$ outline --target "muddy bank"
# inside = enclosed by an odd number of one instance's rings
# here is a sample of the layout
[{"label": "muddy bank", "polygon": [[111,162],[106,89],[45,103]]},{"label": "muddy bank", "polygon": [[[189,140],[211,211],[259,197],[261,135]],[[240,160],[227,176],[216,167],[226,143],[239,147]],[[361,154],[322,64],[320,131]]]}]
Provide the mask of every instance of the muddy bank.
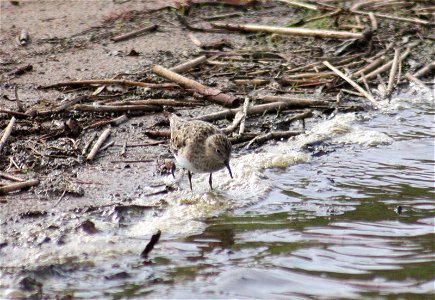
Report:
[{"label": "muddy bank", "polygon": [[[320,14],[313,9],[275,3],[241,2],[237,5],[177,4],[164,5],[158,1],[143,3],[135,1],[116,2],[92,1],[93,10],[86,10],[87,2],[47,2],[2,2],[2,32],[2,100],[1,127],[5,128],[13,115],[18,119],[2,153],[1,162],[2,170],[26,180],[40,180],[39,184],[29,191],[8,193],[2,197],[2,218],[6,219],[29,210],[40,211],[50,209],[61,199],[62,205],[56,205],[56,210],[67,210],[88,205],[110,204],[115,198],[124,201],[140,196],[144,187],[156,186],[165,187],[158,175],[161,161],[170,157],[164,140],[147,135],[147,131],[166,130],[168,113],[176,111],[185,117],[197,117],[224,110],[221,106],[210,102],[196,91],[176,86],[165,88],[151,86],[166,81],[151,71],[152,66],[158,64],[169,68],[204,54],[209,60],[188,70],[185,76],[228,94],[242,102],[248,97],[251,105],[259,105],[265,101],[293,101],[300,98],[307,101],[266,109],[247,120],[247,132],[260,134],[272,131],[302,130],[297,121],[310,117],[319,118],[342,111],[360,111],[374,108],[371,97],[354,97],[355,90],[322,62],[326,60],[345,71],[362,74],[373,71],[366,68],[375,61],[378,67],[394,60],[394,48],[399,48],[402,56],[406,55],[400,62],[400,74],[395,82],[408,83],[403,74],[414,72],[429,63],[432,39],[428,25],[412,21],[400,22],[386,18],[370,18],[364,14],[351,14],[345,9],[338,11],[319,5]],[[334,30],[351,35],[362,35],[358,38],[339,38],[311,37],[253,32],[230,31],[211,25],[215,20],[240,24],[248,23],[321,30]],[[151,101],[162,98],[177,101],[183,106],[161,105],[151,114],[136,108],[120,108],[111,113],[79,109],[76,104],[110,106],[146,99]],[[55,88],[40,88],[59,83],[87,79],[116,79],[149,83],[151,87],[111,84],[98,89],[98,85],[66,85]],[[110,145],[91,162],[86,160],[90,147],[107,126],[111,126]],[[366,80],[373,86],[383,83],[387,89],[390,67],[386,67],[379,81],[375,74]],[[153,24],[159,28],[117,42],[117,37],[146,28]],[[234,115],[229,115],[216,123],[222,128],[229,126]],[[263,113],[280,111],[278,122]],[[125,114],[127,121],[116,125],[116,119]],[[267,100],[270,96],[281,96],[285,98]],[[353,76],[358,84],[365,86],[357,76]],[[23,45],[18,46],[16,39],[21,37]],[[241,139],[247,142],[256,135]],[[17,72],[23,66],[31,69]],[[15,87],[20,100],[16,101]]]}]

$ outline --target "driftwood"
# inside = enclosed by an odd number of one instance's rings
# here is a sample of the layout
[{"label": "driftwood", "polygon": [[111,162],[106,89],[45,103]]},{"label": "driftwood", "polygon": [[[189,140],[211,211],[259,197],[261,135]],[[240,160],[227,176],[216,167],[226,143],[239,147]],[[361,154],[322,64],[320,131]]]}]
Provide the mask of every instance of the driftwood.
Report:
[{"label": "driftwood", "polygon": [[31,180],[27,181],[22,181],[24,182],[15,183],[0,187],[0,194],[2,194],[19,190],[27,188],[38,185],[39,184],[39,180]]},{"label": "driftwood", "polygon": [[126,40],[131,38],[136,37],[144,33],[154,31],[158,28],[158,25],[154,24],[149,26],[148,26],[139,30],[117,36],[113,38],[112,39],[113,42],[117,42]]},{"label": "driftwood", "polygon": [[324,64],[329,68],[343,79],[346,81],[360,93],[365,97],[371,102],[373,107],[377,108],[378,106],[378,102],[374,99],[375,98],[371,95],[356,83],[346,75],[337,69],[328,62],[324,60],[323,64]]},{"label": "driftwood", "polygon": [[328,38],[345,39],[363,39],[364,35],[361,33],[356,33],[344,31],[324,30],[315,29],[299,28],[276,27],[270,26],[263,26],[251,24],[235,24],[215,23],[211,23],[212,26],[219,28],[236,31],[261,32],[275,33],[287,35],[303,36],[316,37]]},{"label": "driftwood", "polygon": [[184,63],[171,68],[170,70],[173,72],[178,73],[183,73],[197,66],[202,64],[207,61],[207,57],[204,55],[188,61]]},{"label": "driftwood", "polygon": [[74,106],[74,110],[82,111],[87,112],[127,112],[131,111],[152,112],[159,112],[164,110],[161,106],[153,105],[94,105],[78,104]]},{"label": "driftwood", "polygon": [[170,88],[179,87],[175,84],[169,83],[160,83],[162,84],[151,83],[139,82],[126,80],[110,79],[104,80],[83,80],[64,82],[58,83],[51,85],[39,87],[42,89],[57,88],[57,87],[74,86],[90,85],[99,84],[108,84],[112,85],[115,84],[132,86],[136,86],[148,88]]},{"label": "driftwood", "polygon": [[225,94],[219,90],[211,88],[191,79],[187,78],[161,66],[155,64],[152,69],[154,73],[167,79],[173,81],[177,82],[181,86],[187,88],[193,89],[202,95],[206,96],[206,99],[226,107],[234,107],[239,105],[239,102],[234,96]]},{"label": "driftwood", "polygon": [[97,153],[100,148],[104,142],[109,136],[111,132],[111,130],[112,129],[109,128],[105,129],[96,142],[88,155],[86,159],[89,161],[93,160]]},{"label": "driftwood", "polygon": [[0,140],[0,152],[1,152],[7,141],[7,140],[12,132],[14,124],[15,124],[16,118],[14,117],[12,117],[5,130],[1,139]]}]

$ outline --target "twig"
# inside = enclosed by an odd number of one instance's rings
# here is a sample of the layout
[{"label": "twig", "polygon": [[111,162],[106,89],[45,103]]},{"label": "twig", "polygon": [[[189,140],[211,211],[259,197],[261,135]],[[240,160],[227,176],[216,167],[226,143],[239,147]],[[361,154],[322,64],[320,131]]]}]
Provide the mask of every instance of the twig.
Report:
[{"label": "twig", "polygon": [[100,148],[99,151],[102,151],[112,146],[112,144],[113,146],[115,142],[113,141],[111,141],[109,142]]},{"label": "twig", "polygon": [[362,81],[367,92],[371,95],[372,95],[368,82],[365,77],[365,74],[363,73],[362,72],[361,77]]},{"label": "twig", "polygon": [[354,78],[359,77],[360,77],[361,74],[369,72],[377,67],[382,64],[385,60],[385,56],[380,56],[382,57],[377,58],[361,69],[355,72],[350,76]]},{"label": "twig", "polygon": [[111,161],[111,163],[149,163],[155,161],[153,160],[113,160],[115,161]]},{"label": "twig", "polygon": [[16,75],[22,75],[27,72],[31,71],[33,68],[33,66],[29,64],[30,65],[27,65],[20,67],[17,68],[8,73],[9,76]]},{"label": "twig", "polygon": [[435,69],[435,61],[432,62],[426,65],[419,70],[414,73],[415,78],[416,77],[419,77],[424,76],[429,73],[433,70]]},{"label": "twig", "polygon": [[194,106],[198,106],[200,103],[197,101],[178,101],[170,99],[149,99],[145,100],[126,100],[109,102],[104,105],[114,106],[135,105],[149,105],[170,106],[177,107],[180,106],[187,106],[189,107]]},{"label": "twig", "polygon": [[24,182],[25,180],[20,178],[6,173],[0,172],[0,177],[1,177],[15,181],[20,182]]},{"label": "twig", "polygon": [[390,75],[387,87],[386,93],[386,97],[389,97],[391,94],[393,90],[394,82],[395,77],[397,72],[400,55],[400,49],[398,48],[396,48],[392,64],[391,66]]},{"label": "twig", "polygon": [[15,125],[16,118],[14,117],[12,117],[6,128],[2,137],[0,141],[0,152],[1,152],[6,143],[7,140],[11,134],[13,129],[14,123]]},{"label": "twig", "polygon": [[206,96],[207,99],[218,104],[228,107],[234,107],[239,105],[239,101],[235,97],[231,95],[225,94],[221,91],[213,88],[211,88],[191,79],[185,77],[170,70],[158,65],[154,65],[152,69],[154,73],[167,79],[176,82],[183,87],[193,89],[202,95]]},{"label": "twig", "polygon": [[229,134],[233,132],[237,127],[243,119],[244,115],[242,111],[238,111],[240,112],[237,112],[233,120],[232,124],[223,129],[222,128],[222,133],[223,132],[228,135]]},{"label": "twig", "polygon": [[82,104],[78,104],[74,106],[74,110],[82,111],[87,112],[127,112],[131,111],[154,112],[159,112],[163,110],[162,106],[150,105],[117,105],[113,106],[107,105],[96,105],[98,106]]},{"label": "twig", "polygon": [[96,142],[88,155],[86,159],[89,161],[93,160],[98,151],[106,139],[107,139],[111,132],[111,130],[112,129],[108,128],[106,129],[105,129]]},{"label": "twig", "polygon": [[[291,106],[291,103],[290,105],[286,103],[282,102],[276,102],[274,103],[270,103],[252,106],[247,109],[247,115],[254,115],[263,114],[267,112],[272,113],[277,111],[281,111],[281,110]],[[207,121],[209,122],[224,119],[235,117],[236,113],[240,111],[240,107],[235,109],[230,109],[223,111],[206,115],[201,116],[193,119]]]},{"label": "twig", "polygon": [[113,38],[112,39],[113,42],[117,42],[126,40],[131,38],[136,37],[144,33],[154,31],[158,28],[158,25],[154,24],[149,26],[148,26],[139,30],[117,36]]},{"label": "twig", "polygon": [[417,78],[415,77],[416,76],[409,73],[406,73],[405,76],[405,78],[409,80],[410,81],[411,81],[424,88],[429,89],[429,87],[423,82]]},{"label": "twig", "polygon": [[37,114],[41,116],[59,113],[65,110],[73,105],[83,101],[86,101],[88,98],[88,96],[84,95],[86,96],[80,96],[76,98],[66,102],[50,110],[44,111],[38,111]]},{"label": "twig", "polygon": [[86,155],[85,154],[89,148],[95,138],[97,134],[98,133],[94,132],[93,133],[88,141],[85,145],[85,146],[82,151],[82,155]]},{"label": "twig", "polygon": [[182,64],[176,66],[170,69],[172,72],[179,73],[183,73],[197,66],[202,64],[207,61],[207,57],[204,55],[188,61]]},{"label": "twig", "polygon": [[65,188],[63,192],[57,201],[52,207],[53,208],[57,206],[63,199],[66,193],[67,189]]},{"label": "twig", "polygon": [[[393,60],[392,60],[387,63],[376,69],[370,73],[365,76],[367,78],[365,79],[370,79],[377,76],[377,75],[382,73],[390,68],[393,63]],[[400,60],[404,61],[403,60],[410,54],[411,49],[417,45],[418,45],[418,42],[408,45],[408,46],[404,52],[400,55]],[[359,82],[362,80],[356,80]]]},{"label": "twig", "polygon": [[17,41],[20,46],[26,46],[28,44],[29,40],[29,35],[27,30],[26,29],[22,29],[19,36],[17,37]]},{"label": "twig", "polygon": [[282,124],[289,124],[294,122],[295,121],[300,120],[304,121],[305,118],[309,118],[313,116],[313,112],[311,110],[307,110],[303,112],[289,117],[279,123]]},{"label": "twig", "polygon": [[120,156],[125,156],[127,147],[127,141],[124,141],[121,152],[120,151]]},{"label": "twig", "polygon": [[183,16],[178,13],[176,13],[176,16],[179,22],[189,30],[199,32],[214,32],[219,33],[222,31],[214,29],[210,29],[195,27],[190,25],[184,16]]},{"label": "twig", "polygon": [[23,106],[19,98],[18,93],[18,87],[19,86],[15,85],[14,89],[16,104],[17,102],[17,107],[19,112],[23,112],[25,111]]},{"label": "twig", "polygon": [[328,62],[327,61],[323,61],[323,65],[324,64],[338,75],[343,79],[349,83],[351,85],[359,92],[371,102],[373,107],[376,108],[378,107],[378,103],[374,98],[373,96],[368,93],[361,87],[355,82],[346,75],[337,69]]},{"label": "twig", "polygon": [[246,148],[248,149],[255,143],[258,145],[266,142],[272,139],[283,139],[292,137],[304,133],[301,131],[275,131],[277,132],[272,132],[258,136],[253,139],[247,144]]},{"label": "twig", "polygon": [[306,107],[321,106],[325,106],[329,107],[332,103],[328,101],[311,99],[304,98],[292,96],[264,96],[259,98],[263,100],[263,101],[268,102],[283,102],[287,104],[292,107]]},{"label": "twig", "polygon": [[211,23],[212,26],[219,28],[230,30],[240,31],[257,32],[262,32],[275,33],[289,35],[302,36],[319,37],[326,38],[349,39],[363,39],[364,35],[361,33],[355,33],[344,31],[322,30],[318,29],[296,28],[279,27],[267,26],[263,26],[251,24],[235,24],[215,23]]},{"label": "twig", "polygon": [[320,9],[317,6],[310,4],[299,1],[281,0],[278,1],[295,6],[305,8],[305,9],[316,10],[316,11]]},{"label": "twig", "polygon": [[94,128],[105,125],[109,124],[114,125],[118,125],[123,123],[128,120],[128,116],[125,114],[122,115],[116,118],[108,120],[99,121],[85,127],[82,129],[87,129]]},{"label": "twig", "polygon": [[16,183],[15,183],[0,187],[0,194],[2,194],[19,190],[26,188],[27,188],[38,185],[39,184],[39,180],[29,180],[31,181],[27,181]]},{"label": "twig", "polygon": [[245,124],[246,118],[248,113],[249,103],[250,102],[249,97],[246,97],[244,102],[243,109],[243,113],[240,125],[239,134],[243,134],[245,130]]},{"label": "twig", "polygon": [[4,113],[18,118],[27,118],[31,117],[31,115],[26,113],[12,111],[7,109],[0,109],[0,113]]},{"label": "twig", "polygon": [[161,231],[159,229],[156,234],[153,234],[149,242],[144,249],[140,255],[143,258],[147,258],[149,253],[153,250],[154,246],[156,245],[159,240],[161,235]]},{"label": "twig", "polygon": [[[397,21],[415,23],[415,24],[424,25],[431,25],[431,22],[417,18],[413,18],[401,17],[392,15],[377,13],[373,13],[373,15],[379,18],[383,18]],[[362,11],[356,10],[351,10],[352,13],[365,15],[369,15],[371,13]]]},{"label": "twig", "polygon": [[[194,45],[195,45],[200,48],[204,47],[203,46],[203,43],[194,35],[191,33],[189,33],[188,36]],[[174,72],[176,72],[175,70]]]},{"label": "twig", "polygon": [[104,80],[83,80],[64,82],[58,83],[51,85],[40,87],[41,89],[58,88],[56,87],[73,86],[89,85],[100,84],[116,84],[133,86],[137,86],[149,88],[173,88],[178,86],[172,83],[160,83],[162,84],[151,83],[139,82],[126,80],[110,79]]},{"label": "twig", "polygon": [[236,12],[234,13],[230,13],[215,15],[201,18],[206,21],[218,20],[228,18],[244,16],[243,15],[241,12]]},{"label": "twig", "polygon": [[373,12],[369,12],[369,16],[371,24],[371,30],[373,31],[377,31],[378,27],[377,21],[375,16]]},{"label": "twig", "polygon": [[363,97],[363,95],[357,92],[350,90],[345,89],[341,89],[341,91],[342,91],[349,94],[356,96]]}]

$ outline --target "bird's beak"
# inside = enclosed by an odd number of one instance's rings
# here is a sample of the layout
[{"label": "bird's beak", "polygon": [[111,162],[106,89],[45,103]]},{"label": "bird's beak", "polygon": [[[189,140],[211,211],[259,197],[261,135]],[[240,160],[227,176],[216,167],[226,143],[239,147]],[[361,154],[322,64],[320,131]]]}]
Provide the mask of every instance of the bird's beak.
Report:
[{"label": "bird's beak", "polygon": [[227,161],[226,160],[225,165],[227,168],[229,172],[231,178],[233,178],[231,169],[229,163],[229,161]]}]

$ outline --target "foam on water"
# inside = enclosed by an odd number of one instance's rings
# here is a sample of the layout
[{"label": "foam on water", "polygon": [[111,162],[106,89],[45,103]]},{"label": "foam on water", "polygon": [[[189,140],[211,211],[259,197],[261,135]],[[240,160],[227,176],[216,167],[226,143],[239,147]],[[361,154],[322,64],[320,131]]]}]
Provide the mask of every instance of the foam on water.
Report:
[{"label": "foam on water", "polygon": [[[193,175],[193,192],[189,191],[187,176],[181,180],[181,190],[170,193],[162,198],[167,205],[164,214],[146,219],[132,227],[129,232],[132,236],[139,236],[152,233],[159,229],[169,238],[198,234],[204,230],[205,225],[201,220],[217,215],[226,210],[237,208],[256,203],[266,196],[274,184],[263,177],[263,170],[273,168],[286,168],[292,165],[310,160],[310,154],[303,150],[304,146],[310,143],[325,140],[335,144],[358,144],[366,146],[375,146],[380,144],[391,143],[392,139],[386,134],[381,132],[364,130],[357,125],[358,117],[353,112],[336,116],[332,119],[321,122],[310,129],[304,134],[271,146],[266,146],[259,152],[234,157],[231,162],[234,178],[229,177],[227,170],[222,170],[213,174],[214,191],[209,191],[208,180],[208,174]],[[144,204],[149,203],[149,199],[138,199],[139,203]],[[171,180],[169,176],[166,180]]]}]

